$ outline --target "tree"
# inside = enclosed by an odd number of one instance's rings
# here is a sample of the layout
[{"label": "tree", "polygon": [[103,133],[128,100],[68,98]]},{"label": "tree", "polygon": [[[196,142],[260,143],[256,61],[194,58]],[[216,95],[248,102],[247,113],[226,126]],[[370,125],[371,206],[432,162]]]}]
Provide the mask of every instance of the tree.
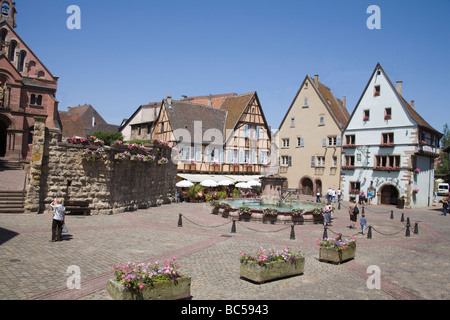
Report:
[{"label": "tree", "polygon": [[[449,171],[449,154],[445,152],[441,152],[440,155],[440,163],[436,171],[436,174],[447,174]],[[444,124],[444,130],[443,134],[444,134],[441,140],[441,147],[445,149],[446,147],[450,146],[450,130],[448,124]]]},{"label": "tree", "polygon": [[110,132],[96,131],[98,132],[94,132],[89,136],[94,136],[104,141],[106,146],[109,146],[111,142],[113,142],[117,140],[123,140],[123,136],[121,132]]}]

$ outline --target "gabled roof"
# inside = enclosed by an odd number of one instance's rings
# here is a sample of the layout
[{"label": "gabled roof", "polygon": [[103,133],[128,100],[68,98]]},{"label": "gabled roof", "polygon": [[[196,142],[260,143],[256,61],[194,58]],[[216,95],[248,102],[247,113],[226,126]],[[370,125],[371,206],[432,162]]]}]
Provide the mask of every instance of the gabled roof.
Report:
[{"label": "gabled roof", "polygon": [[372,79],[379,68],[382,71],[390,86],[392,90],[398,99],[400,103],[411,118],[418,126],[426,129],[433,132],[440,137],[444,135],[438,131],[431,126],[428,122],[423,119],[420,115],[403,97],[397,90],[382,67],[378,62],[364,89],[362,94],[359,99],[351,115],[350,119],[352,118],[362,99],[365,94]]},{"label": "gabled roof", "polygon": [[7,26],[8,30],[8,32],[12,32],[13,33],[15,38],[19,41],[21,45],[25,47],[28,51],[37,61],[51,78],[56,81],[58,80],[58,77],[55,77],[50,71],[42,62],[39,58],[33,51],[26,43],[10,25],[6,20],[2,20],[1,22],[0,20],[0,28]]},{"label": "gabled roof", "polygon": [[202,104],[205,105],[209,105],[209,100],[211,103],[211,107],[215,108],[219,108],[227,97],[236,96],[238,95],[235,93],[229,93],[227,94],[223,94],[207,95],[190,97],[186,97],[181,101],[188,101],[194,103]]},{"label": "gabled roof", "polygon": [[86,136],[81,118],[79,115],[71,115],[67,112],[59,111],[59,115],[62,125],[62,136],[65,137],[79,136],[84,137]]},{"label": "gabled roof", "polygon": [[313,87],[324,105],[335,122],[341,131],[346,127],[351,116],[341,100],[336,98],[330,89],[319,81],[317,86],[315,79],[307,75],[306,75],[296,95],[293,100],[280,125],[279,128],[281,128],[285,121],[292,108],[304,86],[306,81]]},{"label": "gabled roof", "polygon": [[[150,102],[152,103],[147,103],[149,104],[139,106],[137,110],[132,114],[130,118],[126,119],[123,120],[121,125],[120,126],[119,131],[122,131],[135,117],[143,108],[148,107],[160,108],[161,106],[161,102]],[[154,120],[150,121],[147,122],[154,122]]]},{"label": "gabled roof", "polygon": [[227,112],[227,117],[225,125],[225,130],[234,129],[246,108],[251,101],[256,92],[251,92],[235,96],[229,97],[224,101],[220,107],[220,110],[223,110]]},{"label": "gabled roof", "polygon": [[[192,103],[188,101],[178,100],[172,100],[170,107],[168,104],[166,99],[163,101],[168,118],[173,131],[177,129],[185,129],[190,133],[192,142],[194,138],[194,122],[201,121],[202,129],[202,137],[205,132],[210,129],[216,129],[220,131],[223,137],[224,131],[224,125],[227,113],[226,111],[210,107],[200,104]],[[207,142],[203,138],[203,142]]]}]

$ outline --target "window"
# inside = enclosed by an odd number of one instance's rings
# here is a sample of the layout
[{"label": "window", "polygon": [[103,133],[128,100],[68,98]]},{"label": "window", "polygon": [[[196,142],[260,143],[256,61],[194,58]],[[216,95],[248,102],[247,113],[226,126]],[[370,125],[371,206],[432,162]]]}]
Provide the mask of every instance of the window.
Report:
[{"label": "window", "polygon": [[160,129],[160,133],[164,133],[164,122],[161,122]]},{"label": "window", "polygon": [[308,98],[304,98],[304,103],[303,107],[308,107],[309,106],[309,102]]},{"label": "window", "polygon": [[376,155],[375,158],[375,168],[379,169],[388,168],[395,169],[399,169],[400,167],[400,161],[401,157],[396,155]]},{"label": "window", "polygon": [[35,105],[36,103],[36,98],[35,94],[32,94],[30,98],[30,103],[31,105]]},{"label": "window", "polygon": [[17,42],[14,40],[13,39],[10,43],[8,57],[10,61],[14,61],[15,59],[15,51],[17,46]]},{"label": "window", "polygon": [[23,72],[24,70],[25,60],[27,53],[26,51],[21,51],[19,56],[18,65],[18,70],[19,72]]},{"label": "window", "polygon": [[38,95],[37,99],[36,100],[36,104],[40,106],[41,104],[42,106],[42,95]]},{"label": "window", "polygon": [[381,88],[381,86],[379,85],[375,85],[374,88],[374,96],[380,96]]},{"label": "window", "polygon": [[392,146],[394,143],[394,133],[382,133],[382,146]]},{"label": "window", "polygon": [[4,2],[2,5],[2,15],[8,16],[9,14],[9,12],[10,8],[8,3]]},{"label": "window", "polygon": [[348,146],[354,146],[355,144],[355,135],[346,135],[345,138],[345,145]]},{"label": "window", "polygon": [[333,137],[328,137],[328,146],[336,146],[337,144],[337,137],[335,136]]},{"label": "window", "polygon": [[363,113],[363,121],[369,121],[370,119],[370,110],[366,109],[368,110],[364,110]]},{"label": "window", "polygon": [[325,125],[325,116],[323,115],[322,114],[319,118],[319,125]]},{"label": "window", "polygon": [[295,127],[295,117],[292,117],[291,120],[291,125],[289,126],[294,127]]},{"label": "window", "polygon": [[347,167],[351,167],[355,165],[355,156],[353,155],[346,155],[344,159],[345,161],[344,166]]},{"label": "window", "polygon": [[280,165],[285,166],[292,166],[292,157],[290,156],[281,156],[281,161]]},{"label": "window", "polygon": [[349,193],[352,194],[359,194],[360,192],[360,182],[358,181],[356,182],[350,182],[350,188]]},{"label": "window", "polygon": [[337,167],[337,157],[335,156],[333,156],[333,167]]},{"label": "window", "polygon": [[323,156],[317,156],[316,168],[317,167],[325,167],[325,157]]},{"label": "window", "polygon": [[392,118],[392,109],[390,108],[385,108],[384,119],[387,120],[391,120]]},{"label": "window", "polygon": [[285,148],[289,148],[289,139],[282,139],[282,147]]},{"label": "window", "polygon": [[304,138],[300,137],[297,137],[297,147],[304,147]]}]

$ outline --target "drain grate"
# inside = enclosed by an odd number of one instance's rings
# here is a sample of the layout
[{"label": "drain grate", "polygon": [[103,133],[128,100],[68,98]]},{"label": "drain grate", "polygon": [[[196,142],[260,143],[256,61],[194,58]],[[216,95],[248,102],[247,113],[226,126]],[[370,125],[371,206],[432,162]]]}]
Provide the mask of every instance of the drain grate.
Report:
[{"label": "drain grate", "polygon": [[21,262],[21,260],[19,259],[10,259],[10,262],[14,263]]}]

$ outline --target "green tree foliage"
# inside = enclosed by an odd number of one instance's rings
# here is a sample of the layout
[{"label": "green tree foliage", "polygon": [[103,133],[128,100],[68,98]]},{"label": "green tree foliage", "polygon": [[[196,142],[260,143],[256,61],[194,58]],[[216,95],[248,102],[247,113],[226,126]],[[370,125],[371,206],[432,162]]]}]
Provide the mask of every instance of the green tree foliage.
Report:
[{"label": "green tree foliage", "polygon": [[94,136],[104,141],[106,146],[109,146],[111,142],[113,142],[117,140],[123,140],[123,136],[121,132],[108,132],[99,131],[92,133],[91,136]]},{"label": "green tree foliage", "polygon": [[[447,174],[449,171],[449,154],[445,152],[441,152],[443,153],[440,153],[440,163],[441,163],[438,167],[436,171],[436,174]],[[445,149],[446,147],[450,146],[450,130],[448,124],[444,124],[444,130],[443,134],[444,134],[441,140],[441,147]]]}]

